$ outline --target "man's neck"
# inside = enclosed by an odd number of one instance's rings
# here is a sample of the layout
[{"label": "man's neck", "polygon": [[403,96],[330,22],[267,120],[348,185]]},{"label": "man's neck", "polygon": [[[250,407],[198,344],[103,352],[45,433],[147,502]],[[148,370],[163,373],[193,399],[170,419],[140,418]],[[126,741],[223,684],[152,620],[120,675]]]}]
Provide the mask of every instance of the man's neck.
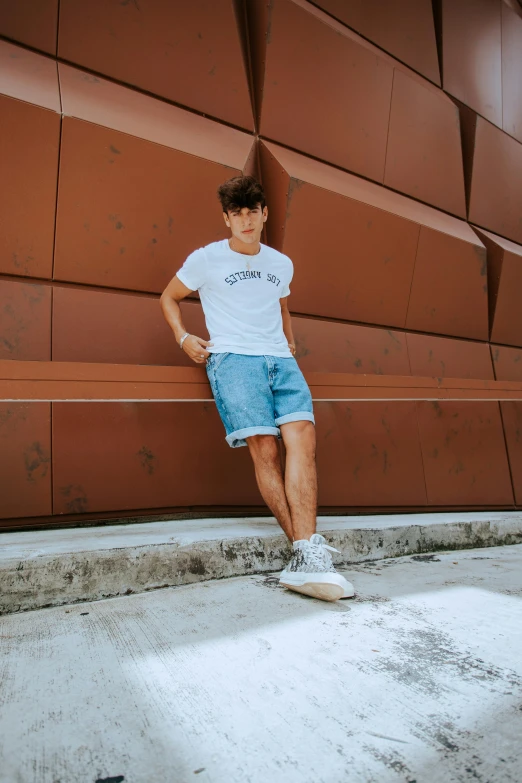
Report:
[{"label": "man's neck", "polygon": [[257,255],[260,251],[260,241],[255,242],[251,244],[249,243],[245,243],[237,239],[234,235],[228,239],[229,246],[232,251],[237,252],[241,254],[252,256]]}]

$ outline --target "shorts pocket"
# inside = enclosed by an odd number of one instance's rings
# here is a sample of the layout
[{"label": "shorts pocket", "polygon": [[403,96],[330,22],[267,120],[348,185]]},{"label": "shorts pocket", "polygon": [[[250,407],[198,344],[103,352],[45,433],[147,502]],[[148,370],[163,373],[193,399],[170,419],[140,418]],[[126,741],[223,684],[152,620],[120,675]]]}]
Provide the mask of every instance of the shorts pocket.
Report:
[{"label": "shorts pocket", "polygon": [[230,352],[222,352],[224,353],[214,354],[212,355],[216,357],[213,363],[213,368],[214,372],[216,372],[223,361],[229,354],[230,356]]}]

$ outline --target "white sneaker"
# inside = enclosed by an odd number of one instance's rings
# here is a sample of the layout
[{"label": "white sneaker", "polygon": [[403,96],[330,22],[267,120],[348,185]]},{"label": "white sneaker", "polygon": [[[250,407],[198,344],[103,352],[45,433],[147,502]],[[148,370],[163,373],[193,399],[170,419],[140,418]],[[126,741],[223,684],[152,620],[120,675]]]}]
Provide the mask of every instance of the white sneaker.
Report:
[{"label": "white sneaker", "polygon": [[290,562],[281,574],[279,580],[281,584],[290,589],[313,597],[328,601],[334,601],[344,598],[354,597],[355,593],[353,585],[334,569],[330,552],[340,551],[327,545],[323,536],[316,533],[309,540],[294,541],[294,553]]}]

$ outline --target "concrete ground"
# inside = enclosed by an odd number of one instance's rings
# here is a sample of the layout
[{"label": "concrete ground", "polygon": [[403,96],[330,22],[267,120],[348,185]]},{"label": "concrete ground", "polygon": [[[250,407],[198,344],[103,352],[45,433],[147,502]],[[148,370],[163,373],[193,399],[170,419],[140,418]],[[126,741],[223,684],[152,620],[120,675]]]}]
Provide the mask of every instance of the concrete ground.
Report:
[{"label": "concrete ground", "polygon": [[123,597],[7,615],[0,618],[0,782],[5,783],[185,783],[196,780],[205,783],[465,783],[520,783],[522,776],[522,546],[517,545],[359,563],[349,568],[358,593],[356,600],[327,604],[288,592],[267,574],[204,582]]}]

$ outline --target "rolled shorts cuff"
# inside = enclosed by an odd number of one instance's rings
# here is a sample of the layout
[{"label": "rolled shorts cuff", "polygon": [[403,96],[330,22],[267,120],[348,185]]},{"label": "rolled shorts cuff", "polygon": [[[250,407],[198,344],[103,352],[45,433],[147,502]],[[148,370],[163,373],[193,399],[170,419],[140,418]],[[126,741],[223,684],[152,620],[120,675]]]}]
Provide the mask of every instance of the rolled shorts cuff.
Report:
[{"label": "rolled shorts cuff", "polygon": [[246,439],[247,437],[260,434],[274,435],[281,439],[281,434],[279,428],[270,426],[255,426],[239,429],[225,436],[226,441],[230,447],[235,448],[243,446],[247,446]]},{"label": "rolled shorts cuff", "polygon": [[308,411],[303,411],[299,412],[296,412],[284,415],[275,419],[275,424],[279,426],[286,423],[302,420],[306,420],[310,421],[315,424],[315,419],[313,413]]}]

